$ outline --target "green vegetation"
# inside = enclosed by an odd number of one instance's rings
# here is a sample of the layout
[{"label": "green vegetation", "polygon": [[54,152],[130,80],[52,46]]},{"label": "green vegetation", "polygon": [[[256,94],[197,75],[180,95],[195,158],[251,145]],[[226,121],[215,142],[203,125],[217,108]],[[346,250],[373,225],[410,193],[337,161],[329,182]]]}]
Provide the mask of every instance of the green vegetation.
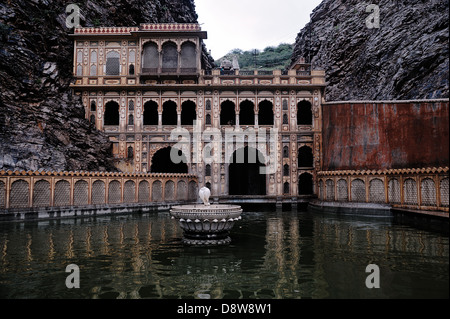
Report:
[{"label": "green vegetation", "polygon": [[256,49],[248,51],[244,51],[240,49],[235,49],[231,51],[216,62],[219,66],[223,58],[232,61],[233,56],[237,56],[239,64],[241,70],[245,70],[264,69],[264,70],[285,69],[289,66],[293,50],[293,45],[291,44],[282,43],[276,47],[270,46],[261,51]]}]

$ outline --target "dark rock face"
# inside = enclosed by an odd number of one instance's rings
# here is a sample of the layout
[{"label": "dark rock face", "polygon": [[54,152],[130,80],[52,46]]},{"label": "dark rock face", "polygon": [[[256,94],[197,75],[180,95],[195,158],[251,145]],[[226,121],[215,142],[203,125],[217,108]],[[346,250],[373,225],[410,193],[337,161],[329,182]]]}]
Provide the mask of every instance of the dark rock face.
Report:
[{"label": "dark rock face", "polygon": [[[449,75],[449,0],[383,0],[375,1],[343,0],[324,0],[312,13],[310,22],[300,32],[297,37],[292,60],[293,64],[299,57],[311,58],[313,67],[325,70],[327,78],[326,98],[328,101],[414,99],[445,98],[449,97],[448,79]],[[365,10],[370,3],[378,4],[380,11],[380,27],[368,29],[366,20],[372,13]]]},{"label": "dark rock face", "polygon": [[[99,131],[84,118],[84,110],[80,97],[72,95],[69,85],[73,78],[73,41],[68,35],[74,32],[66,27],[66,6],[68,2],[60,0],[23,0],[21,1],[1,1],[0,9],[0,169],[51,170],[84,170],[95,171],[114,170],[111,159],[111,145],[106,135]],[[161,23],[168,22],[191,23],[198,22],[193,0],[158,0],[146,1],[118,0],[100,1],[82,0],[77,2],[81,10],[81,25],[85,27],[106,26],[137,26],[141,23]],[[212,62],[204,49],[204,64],[208,67]]]}]

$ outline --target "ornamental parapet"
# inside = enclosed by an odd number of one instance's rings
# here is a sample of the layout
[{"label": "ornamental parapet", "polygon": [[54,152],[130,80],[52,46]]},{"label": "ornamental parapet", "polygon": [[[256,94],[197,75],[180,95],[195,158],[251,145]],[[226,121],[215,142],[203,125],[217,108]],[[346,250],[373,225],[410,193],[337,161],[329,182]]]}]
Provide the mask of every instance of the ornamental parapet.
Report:
[{"label": "ornamental parapet", "polygon": [[111,177],[150,178],[196,178],[196,175],[191,174],[179,173],[142,173],[117,172],[81,171],[59,171],[37,170],[0,170],[0,177],[7,176],[65,176],[96,177]]},{"label": "ornamental parapet", "polygon": [[79,27],[74,29],[74,35],[131,35],[132,32],[146,31],[147,32],[178,32],[201,31],[200,25],[195,23],[162,23],[158,24],[142,24],[138,27]]},{"label": "ornamental parapet", "polygon": [[319,176],[330,176],[351,175],[396,175],[403,174],[401,175],[408,174],[423,174],[446,173],[449,171],[449,167],[427,167],[425,168],[401,168],[397,169],[375,170],[346,170],[324,171],[320,171],[316,174]]},{"label": "ornamental parapet", "polygon": [[423,168],[410,168],[379,170],[351,170],[321,171],[317,173],[318,198],[323,201],[350,202],[388,204],[392,207],[397,208],[430,211],[440,211],[449,212],[449,167],[427,167]]},{"label": "ornamental parapet", "polygon": [[166,203],[193,202],[197,201],[198,183],[196,175],[173,173],[134,173],[112,172],[62,171],[52,171],[0,170],[0,214],[15,211],[27,210],[40,208],[47,209],[65,207],[83,207],[90,206],[134,204],[145,205],[151,203]]}]

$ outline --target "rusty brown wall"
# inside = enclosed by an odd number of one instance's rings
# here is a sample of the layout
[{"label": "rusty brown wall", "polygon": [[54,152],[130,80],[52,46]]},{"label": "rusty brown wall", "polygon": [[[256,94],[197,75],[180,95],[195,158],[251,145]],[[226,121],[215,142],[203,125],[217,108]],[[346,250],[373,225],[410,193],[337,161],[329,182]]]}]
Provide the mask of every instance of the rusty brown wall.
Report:
[{"label": "rusty brown wall", "polygon": [[411,168],[449,165],[449,101],[413,101],[397,103],[393,102],[385,103],[361,102],[356,103],[344,102],[336,104],[332,103],[323,105],[323,170],[331,170],[352,169],[356,170],[367,169]]}]

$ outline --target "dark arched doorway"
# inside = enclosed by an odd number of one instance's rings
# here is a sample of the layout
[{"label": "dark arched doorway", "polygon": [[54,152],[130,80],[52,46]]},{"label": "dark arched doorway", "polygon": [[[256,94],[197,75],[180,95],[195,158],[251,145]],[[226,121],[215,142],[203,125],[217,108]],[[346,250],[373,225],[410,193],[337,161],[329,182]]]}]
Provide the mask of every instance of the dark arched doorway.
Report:
[{"label": "dark arched doorway", "polygon": [[298,167],[307,168],[313,167],[313,155],[312,150],[311,148],[307,146],[304,146],[300,148],[298,152]]},{"label": "dark arched doorway", "polygon": [[259,125],[272,125],[274,124],[274,120],[273,105],[270,101],[265,100],[260,103],[259,102],[258,122]]},{"label": "dark arched doorway", "polygon": [[233,153],[229,167],[229,195],[266,195],[266,175],[260,173],[260,168],[264,166],[262,154],[254,148],[245,147],[237,150]]},{"label": "dark arched doorway", "polygon": [[297,124],[300,125],[312,125],[312,106],[310,102],[305,100],[303,100],[297,104]]},{"label": "dark arched doorway", "polygon": [[109,125],[118,126],[120,118],[119,113],[119,105],[117,102],[113,101],[109,101],[105,106],[104,121],[104,125],[108,126]]},{"label": "dark arched doorway", "polygon": [[251,101],[247,100],[244,100],[240,105],[239,120],[239,124],[242,125],[253,125],[255,124],[255,120],[254,105]]},{"label": "dark arched doorway", "polygon": [[235,105],[234,103],[228,100],[224,101],[221,105],[220,120],[220,125],[234,125],[235,123],[236,118]]},{"label": "dark arched doorway", "polygon": [[167,101],[163,104],[162,121],[162,125],[177,125],[177,106],[175,102],[171,101]]},{"label": "dark arched doorway", "polygon": [[307,173],[304,173],[299,176],[298,189],[299,196],[300,195],[312,195],[313,193],[313,179],[311,174]]},{"label": "dark arched doorway", "polygon": [[188,173],[188,168],[184,154],[183,155],[180,149],[177,154],[182,157],[182,162],[175,164],[172,160],[170,155],[172,147],[167,147],[158,151],[153,155],[152,160],[150,171],[152,173]]},{"label": "dark arched doorway", "polygon": [[143,121],[143,125],[158,125],[158,106],[156,102],[152,101],[149,101],[144,104]]},{"label": "dark arched doorway", "polygon": [[197,117],[196,112],[196,105],[193,101],[187,100],[189,101],[185,101],[182,105],[181,116],[181,125],[185,125],[192,126]]}]

